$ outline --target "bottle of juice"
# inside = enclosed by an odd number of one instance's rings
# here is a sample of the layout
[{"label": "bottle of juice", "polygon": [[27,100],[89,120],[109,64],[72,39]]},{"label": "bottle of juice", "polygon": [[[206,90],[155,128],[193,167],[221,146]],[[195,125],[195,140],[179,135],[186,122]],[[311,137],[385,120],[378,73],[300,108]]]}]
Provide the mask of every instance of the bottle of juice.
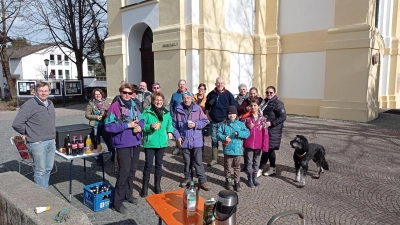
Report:
[{"label": "bottle of juice", "polygon": [[87,148],[86,153],[87,154],[91,154],[93,149],[93,145],[92,141],[90,137],[90,135],[88,135],[85,142]]}]

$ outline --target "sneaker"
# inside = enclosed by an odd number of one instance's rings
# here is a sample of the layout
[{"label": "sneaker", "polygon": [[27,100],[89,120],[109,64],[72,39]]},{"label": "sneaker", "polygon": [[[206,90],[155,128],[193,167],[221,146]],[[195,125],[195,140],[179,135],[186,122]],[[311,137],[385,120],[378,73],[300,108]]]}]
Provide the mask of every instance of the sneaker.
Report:
[{"label": "sneaker", "polygon": [[213,160],[211,161],[206,165],[211,166],[215,166],[213,165],[217,164],[217,161]]},{"label": "sneaker", "polygon": [[138,199],[133,197],[133,196],[129,199],[127,199],[128,202],[132,204],[137,205],[138,201]]},{"label": "sneaker", "polygon": [[228,177],[230,178],[226,178],[225,185],[225,189],[229,190],[233,190],[232,182],[232,178]]},{"label": "sneaker", "polygon": [[260,168],[257,173],[256,177],[260,177],[262,174],[262,170]]},{"label": "sneaker", "polygon": [[235,190],[236,192],[240,192],[241,191],[240,182],[236,182],[235,180]]},{"label": "sneaker", "polygon": [[209,191],[211,188],[207,182],[203,183],[201,183],[200,186],[200,188],[206,191]]},{"label": "sneaker", "polygon": [[121,207],[117,208],[113,208],[113,210],[118,212],[122,214],[128,214],[128,212],[127,208],[123,205]]},{"label": "sneaker", "polygon": [[268,171],[263,173],[264,176],[271,176],[276,175],[276,167],[270,167]]},{"label": "sneaker", "polygon": [[186,181],[186,179],[184,180],[180,183],[180,187],[184,188],[188,185],[186,184],[192,180],[187,179]]},{"label": "sneaker", "polygon": [[177,155],[179,152],[179,148],[175,148],[172,154],[175,155]]}]

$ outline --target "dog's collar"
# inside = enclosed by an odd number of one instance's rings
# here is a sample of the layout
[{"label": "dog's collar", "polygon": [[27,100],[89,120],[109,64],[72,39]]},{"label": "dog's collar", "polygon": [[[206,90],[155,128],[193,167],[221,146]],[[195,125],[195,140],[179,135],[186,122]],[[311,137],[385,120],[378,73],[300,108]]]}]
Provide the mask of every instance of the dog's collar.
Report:
[{"label": "dog's collar", "polygon": [[301,155],[296,154],[300,159],[305,156],[307,152],[305,152]]}]

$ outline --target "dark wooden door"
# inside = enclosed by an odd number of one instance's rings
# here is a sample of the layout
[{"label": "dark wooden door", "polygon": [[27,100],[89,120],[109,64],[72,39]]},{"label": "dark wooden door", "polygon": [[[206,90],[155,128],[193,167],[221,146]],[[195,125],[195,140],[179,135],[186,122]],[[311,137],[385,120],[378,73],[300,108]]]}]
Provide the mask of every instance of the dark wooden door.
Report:
[{"label": "dark wooden door", "polygon": [[152,50],[153,36],[153,34],[150,28],[148,27],[145,31],[142,38],[142,44],[140,49],[141,53],[141,59],[142,77],[142,81],[146,82],[148,88],[151,92],[151,88],[155,81],[154,76],[154,54]]}]

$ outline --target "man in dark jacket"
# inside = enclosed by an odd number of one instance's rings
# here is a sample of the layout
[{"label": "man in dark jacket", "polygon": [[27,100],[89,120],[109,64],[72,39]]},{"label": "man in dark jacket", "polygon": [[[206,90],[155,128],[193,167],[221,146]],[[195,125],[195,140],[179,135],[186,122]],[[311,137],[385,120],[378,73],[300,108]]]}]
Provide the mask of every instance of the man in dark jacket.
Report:
[{"label": "man in dark jacket", "polygon": [[209,166],[213,166],[217,163],[218,155],[218,150],[217,131],[222,122],[226,119],[227,115],[227,110],[229,106],[233,105],[238,107],[237,103],[232,93],[225,89],[225,82],[223,77],[217,77],[215,85],[217,86],[207,95],[207,99],[205,104],[205,108],[207,116],[210,122],[212,143],[212,161],[208,163]]},{"label": "man in dark jacket", "polygon": [[50,91],[48,83],[40,82],[36,86],[36,95],[22,105],[16,117],[13,122],[12,127],[26,139],[28,149],[34,160],[34,179],[35,183],[47,190],[49,181],[50,173],[53,167],[54,163],[55,149],[56,151],[55,140],[56,133],[55,122],[55,111],[54,104],[48,98]]},{"label": "man in dark jacket", "polygon": [[262,112],[264,117],[266,117],[267,121],[269,137],[269,148],[268,152],[263,152],[261,158],[258,172],[257,177],[261,175],[263,169],[268,161],[270,161],[270,166],[268,171],[262,174],[266,176],[276,175],[276,157],[275,150],[279,150],[281,142],[283,126],[287,116],[286,111],[284,107],[284,103],[280,101],[276,95],[276,89],[272,86],[268,86],[266,93],[267,97],[262,101],[260,108]]}]

